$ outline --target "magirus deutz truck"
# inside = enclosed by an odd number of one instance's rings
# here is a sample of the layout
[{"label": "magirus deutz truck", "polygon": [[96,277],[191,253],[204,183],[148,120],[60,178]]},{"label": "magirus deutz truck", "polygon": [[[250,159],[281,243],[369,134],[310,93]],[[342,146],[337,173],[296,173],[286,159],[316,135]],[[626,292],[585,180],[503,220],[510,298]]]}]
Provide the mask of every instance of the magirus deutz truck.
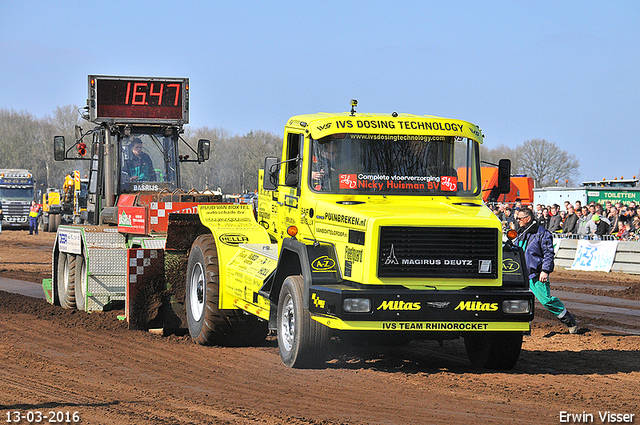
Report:
[{"label": "magirus deutz truck", "polygon": [[[463,337],[470,361],[478,367],[513,368],[519,356],[523,333],[529,331],[534,309],[533,297],[523,273],[523,251],[504,240],[501,223],[482,202],[479,148],[484,136],[478,126],[461,120],[396,113],[382,114],[356,113],[354,100],[350,112],[333,114],[323,113],[294,116],[285,124],[282,157],[266,157],[264,169],[259,172],[259,197],[256,219],[249,205],[200,205],[195,224],[203,229],[190,246],[186,272],[185,309],[190,334],[199,344],[238,344],[258,341],[265,331],[258,322],[229,321],[229,313],[239,311],[268,323],[268,328],[276,331],[281,359],[288,367],[315,367],[325,361],[332,336],[357,337],[396,345],[415,339],[445,340]],[[510,161],[499,161],[500,189],[509,192]]]}]

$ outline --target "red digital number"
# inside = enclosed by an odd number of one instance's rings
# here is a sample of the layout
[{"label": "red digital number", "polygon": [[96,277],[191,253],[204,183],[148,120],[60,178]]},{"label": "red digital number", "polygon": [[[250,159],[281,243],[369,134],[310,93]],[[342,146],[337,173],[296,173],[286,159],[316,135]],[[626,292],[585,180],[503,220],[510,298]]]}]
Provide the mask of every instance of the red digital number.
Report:
[{"label": "red digital number", "polygon": [[161,106],[162,104],[162,99],[164,84],[159,84],[160,87],[158,92],[154,92],[154,85],[152,82],[149,94],[151,96],[158,96],[158,106]]},{"label": "red digital number", "polygon": [[132,95],[132,99],[131,104],[134,105],[145,105],[146,103],[146,98],[147,92],[145,91],[141,92],[140,93],[139,88],[143,87],[145,88],[147,87],[147,83],[134,83],[134,87]]},{"label": "red digital number", "polygon": [[174,87],[176,90],[176,92],[174,104],[173,106],[178,106],[179,97],[180,93],[180,84],[167,84],[167,87]]}]

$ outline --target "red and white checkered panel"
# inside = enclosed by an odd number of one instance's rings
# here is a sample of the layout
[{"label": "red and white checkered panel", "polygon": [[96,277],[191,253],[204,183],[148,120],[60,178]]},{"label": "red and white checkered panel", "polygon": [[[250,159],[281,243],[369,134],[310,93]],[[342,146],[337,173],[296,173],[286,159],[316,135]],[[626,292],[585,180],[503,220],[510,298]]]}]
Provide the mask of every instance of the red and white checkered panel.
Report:
[{"label": "red and white checkered panel", "polygon": [[145,268],[151,266],[152,260],[157,261],[158,257],[158,250],[154,249],[148,249],[137,248],[133,249],[129,249],[128,252],[129,276],[129,283],[138,283],[138,276],[143,276]]},{"label": "red and white checkered panel", "polygon": [[151,202],[149,206],[149,219],[151,230],[160,231],[166,231],[168,226],[168,217],[169,213],[176,213],[197,214],[198,212],[196,203],[190,202]]}]

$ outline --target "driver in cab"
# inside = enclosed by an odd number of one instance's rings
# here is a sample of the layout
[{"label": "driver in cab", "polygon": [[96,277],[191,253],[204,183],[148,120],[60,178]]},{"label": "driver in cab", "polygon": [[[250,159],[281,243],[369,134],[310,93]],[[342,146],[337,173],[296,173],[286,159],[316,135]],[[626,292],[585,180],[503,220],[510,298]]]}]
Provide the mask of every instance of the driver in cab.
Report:
[{"label": "driver in cab", "polygon": [[311,176],[313,184],[314,190],[327,191],[338,189],[338,176],[336,170],[337,152],[337,148],[333,142],[330,142],[322,144],[318,144],[317,149],[313,158],[312,171]]},{"label": "driver in cab", "polygon": [[156,175],[151,158],[143,150],[143,141],[139,138],[134,138],[130,146],[130,150],[131,154],[126,158],[125,158],[122,170],[123,172],[123,181],[156,181]]}]

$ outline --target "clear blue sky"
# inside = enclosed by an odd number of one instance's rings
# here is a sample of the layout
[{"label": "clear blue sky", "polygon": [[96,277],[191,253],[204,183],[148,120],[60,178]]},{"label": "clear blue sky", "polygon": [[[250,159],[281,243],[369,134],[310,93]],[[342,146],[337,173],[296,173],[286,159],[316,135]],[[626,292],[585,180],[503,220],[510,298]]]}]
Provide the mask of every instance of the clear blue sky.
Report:
[{"label": "clear blue sky", "polygon": [[0,1],[0,108],[29,112],[39,118],[52,114],[57,106],[86,104],[86,75],[91,74],[178,77],[190,78],[190,127],[221,127],[236,135],[259,129],[282,135],[286,118],[299,113],[348,111],[350,98],[359,99],[359,112],[401,112],[458,118],[474,122],[484,130],[487,147],[494,148],[501,144],[515,146],[533,138],[546,139],[578,157],[581,166],[579,180],[640,176],[640,144],[633,138],[640,115],[640,1],[628,1],[383,1],[175,1]]}]

